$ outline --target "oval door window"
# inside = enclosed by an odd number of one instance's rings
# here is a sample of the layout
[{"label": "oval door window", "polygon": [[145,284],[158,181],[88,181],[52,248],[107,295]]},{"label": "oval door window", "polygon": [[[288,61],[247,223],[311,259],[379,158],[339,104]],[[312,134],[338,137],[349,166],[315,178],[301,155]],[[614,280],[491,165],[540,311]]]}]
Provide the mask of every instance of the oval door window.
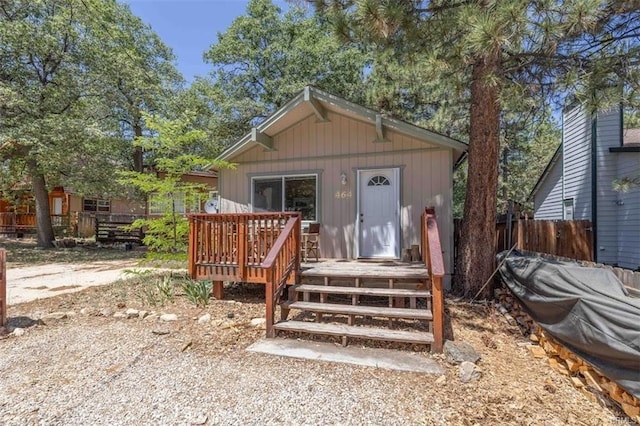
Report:
[{"label": "oval door window", "polygon": [[390,182],[388,178],[382,175],[376,175],[369,179],[368,186],[389,186]]}]

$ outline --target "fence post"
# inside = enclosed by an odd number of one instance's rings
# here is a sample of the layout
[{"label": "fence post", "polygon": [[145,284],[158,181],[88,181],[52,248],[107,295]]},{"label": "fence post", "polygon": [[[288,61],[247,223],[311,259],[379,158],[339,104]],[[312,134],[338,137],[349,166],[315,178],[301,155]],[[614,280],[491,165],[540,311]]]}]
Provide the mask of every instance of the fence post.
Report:
[{"label": "fence post", "polygon": [[6,293],[6,250],[0,247],[0,328],[6,325],[7,321],[6,306],[7,308]]},{"label": "fence post", "polygon": [[517,244],[516,249],[520,250],[524,249],[525,242],[524,239],[524,234],[523,223],[522,219],[518,219],[516,223],[517,239]]}]

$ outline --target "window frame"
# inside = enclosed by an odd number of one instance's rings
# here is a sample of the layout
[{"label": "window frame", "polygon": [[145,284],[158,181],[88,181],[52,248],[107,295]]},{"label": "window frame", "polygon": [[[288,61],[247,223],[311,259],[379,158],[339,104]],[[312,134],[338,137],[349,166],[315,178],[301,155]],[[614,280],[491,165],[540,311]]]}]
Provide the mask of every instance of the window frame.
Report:
[{"label": "window frame", "polygon": [[315,219],[303,219],[302,221],[305,225],[314,222],[320,222],[320,210],[319,206],[320,192],[320,174],[317,172],[312,172],[310,173],[280,173],[250,176],[250,211],[255,214],[255,202],[254,198],[255,192],[255,182],[258,180],[273,180],[280,179],[282,192],[282,199],[280,209],[276,212],[288,212],[285,210],[286,196],[285,182],[287,178],[315,178],[315,202],[314,206],[315,210]]},{"label": "window frame", "polygon": [[[111,213],[111,207],[110,200],[106,199],[92,198],[83,198],[82,205],[82,212],[103,213]],[[93,209],[87,209],[87,202],[93,202]]]},{"label": "window frame", "polygon": [[[562,214],[563,220],[575,220],[575,205],[574,198],[567,198],[562,200]],[[570,207],[571,209],[571,217],[569,218],[568,219],[567,208]]]}]

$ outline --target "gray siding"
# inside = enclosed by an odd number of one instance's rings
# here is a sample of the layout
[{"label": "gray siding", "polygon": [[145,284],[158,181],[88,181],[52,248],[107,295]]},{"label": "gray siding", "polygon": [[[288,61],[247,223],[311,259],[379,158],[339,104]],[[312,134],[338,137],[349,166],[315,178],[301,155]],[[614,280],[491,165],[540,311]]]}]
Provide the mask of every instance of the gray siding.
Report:
[{"label": "gray siding", "polygon": [[579,107],[563,114],[563,140],[564,184],[563,199],[574,199],[574,219],[592,220],[591,202],[592,184],[591,169],[591,128],[592,122],[589,114],[583,108]]},{"label": "gray siding", "polygon": [[597,205],[597,224],[596,228],[597,234],[596,260],[603,263],[612,264],[618,263],[618,213],[619,207],[616,202],[619,194],[613,190],[612,184],[617,177],[617,163],[615,154],[609,152],[610,147],[620,146],[621,129],[620,124],[620,112],[617,108],[612,110],[598,113],[597,117],[596,150],[596,167],[597,179],[596,183]]},{"label": "gray siding", "polygon": [[[628,192],[616,194],[618,203],[616,204],[618,224],[618,231],[617,250],[618,264],[620,267],[632,269],[640,269],[640,188],[635,188]],[[640,174],[640,153],[627,152],[629,153],[610,153],[611,156],[616,158],[618,178],[636,176]]]},{"label": "gray siding", "polygon": [[545,220],[558,220],[563,218],[562,189],[562,153],[552,166],[547,175],[541,183],[534,196],[534,219]]}]

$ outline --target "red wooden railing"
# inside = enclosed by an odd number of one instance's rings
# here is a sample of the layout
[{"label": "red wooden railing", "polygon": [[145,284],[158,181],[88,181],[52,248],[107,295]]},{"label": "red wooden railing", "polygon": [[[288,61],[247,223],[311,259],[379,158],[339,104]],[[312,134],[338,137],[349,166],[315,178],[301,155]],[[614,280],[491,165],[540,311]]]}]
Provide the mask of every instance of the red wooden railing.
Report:
[{"label": "red wooden railing", "polygon": [[299,213],[265,213],[247,214],[193,214],[188,216],[190,221],[188,263],[188,273],[194,279],[213,280],[214,296],[219,299],[223,297],[223,281],[235,281],[265,284],[267,271],[261,266],[291,217],[299,217]]},{"label": "red wooden railing", "polygon": [[435,352],[441,352],[443,347],[444,335],[444,310],[443,279],[445,272],[442,251],[434,208],[426,208],[422,216],[421,225],[421,240],[424,254],[423,258],[427,267],[431,283],[434,342],[431,349]]},{"label": "red wooden railing", "polygon": [[300,215],[290,218],[269,252],[267,256],[260,266],[265,270],[266,327],[267,337],[275,337],[275,331],[273,327],[275,307],[277,304],[284,288],[292,273],[294,274],[294,282],[298,282],[298,274],[300,267],[300,244],[301,222]]},{"label": "red wooden railing", "polygon": [[4,326],[6,325],[7,315],[6,311],[7,307],[6,292],[6,253],[5,249],[0,248],[0,327]]}]

